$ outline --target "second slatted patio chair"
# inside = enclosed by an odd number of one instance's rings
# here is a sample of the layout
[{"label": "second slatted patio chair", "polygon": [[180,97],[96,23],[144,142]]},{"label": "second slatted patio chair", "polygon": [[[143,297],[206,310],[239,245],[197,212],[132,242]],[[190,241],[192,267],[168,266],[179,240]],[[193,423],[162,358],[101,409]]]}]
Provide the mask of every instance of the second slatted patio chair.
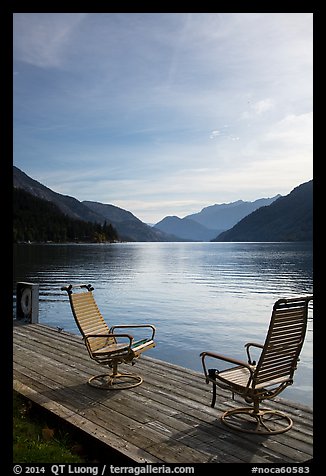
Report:
[{"label": "second slatted patio chair", "polygon": [[[273,309],[269,327],[264,345],[249,342],[245,346],[248,358],[247,362],[232,358],[213,352],[202,352],[201,355],[204,372],[207,384],[213,383],[213,398],[210,406],[214,407],[216,398],[216,385],[241,397],[252,406],[232,409],[225,411],[221,417],[222,422],[234,429],[245,432],[263,434],[271,434],[282,433],[292,428],[293,422],[290,416],[278,410],[260,408],[260,403],[264,400],[273,398],[293,383],[293,379],[306,333],[308,314],[308,303],[314,296],[308,296],[280,299],[275,302]],[[207,358],[211,362],[218,360],[224,362],[221,370],[207,368]],[[252,347],[258,348],[260,353],[256,363],[250,354]]]},{"label": "second slatted patio chair", "polygon": [[[117,325],[109,328],[102,315],[96,303],[93,293],[94,288],[90,284],[86,285],[71,285],[62,287],[61,290],[68,293],[71,308],[76,324],[82,335],[90,357],[101,365],[106,366],[113,370],[108,373],[102,374],[91,377],[87,382],[92,386],[97,388],[113,390],[131,388],[141,384],[143,380],[141,376],[130,373],[118,372],[118,365],[125,363],[129,363],[134,364],[136,359],[140,357],[143,352],[155,347],[154,336],[156,331],[154,326],[150,324],[130,325]],[[148,337],[138,340],[134,340],[133,336],[128,333],[116,332],[116,329],[140,329],[142,328],[150,330]],[[82,292],[73,292],[73,288],[81,288]]]}]

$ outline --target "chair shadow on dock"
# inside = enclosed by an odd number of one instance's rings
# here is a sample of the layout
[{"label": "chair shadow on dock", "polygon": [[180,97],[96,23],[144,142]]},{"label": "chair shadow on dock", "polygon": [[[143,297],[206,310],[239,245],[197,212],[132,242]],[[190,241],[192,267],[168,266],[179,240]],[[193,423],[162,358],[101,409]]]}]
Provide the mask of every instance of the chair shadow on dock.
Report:
[{"label": "chair shadow on dock", "polygon": [[[95,423],[98,435],[113,434],[122,440],[137,442],[142,449],[164,457],[164,461],[171,463],[183,462],[230,463],[249,462],[260,456],[267,462],[275,462],[275,458],[272,454],[271,460],[266,452],[267,447],[265,443],[269,437],[257,435],[252,435],[245,438],[234,430],[226,428],[220,420],[220,411],[199,404],[195,420],[190,407],[187,412],[179,410],[170,411],[172,404],[166,408],[166,404],[159,404],[157,399],[144,403],[144,397],[141,392],[130,391],[129,395],[125,395],[126,390],[120,390],[116,392],[104,392],[90,387],[84,382],[44,390],[41,394],[45,400],[54,402],[66,409],[66,420],[70,420],[69,413],[79,420],[80,428],[92,434]],[[204,412],[206,421],[200,421],[198,414]],[[203,383],[203,391],[207,390]]]}]

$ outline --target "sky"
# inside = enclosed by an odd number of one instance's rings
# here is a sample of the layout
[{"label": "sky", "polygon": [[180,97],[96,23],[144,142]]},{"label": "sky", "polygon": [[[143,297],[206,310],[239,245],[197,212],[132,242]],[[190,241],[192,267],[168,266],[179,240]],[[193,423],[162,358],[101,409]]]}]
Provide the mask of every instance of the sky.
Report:
[{"label": "sky", "polygon": [[14,138],[13,163],[31,177],[57,192],[77,198],[115,205],[129,211],[146,223],[156,223],[168,215],[175,215],[181,218],[214,204],[286,195],[295,187],[313,178],[313,13],[14,13],[13,18],[13,88]]}]

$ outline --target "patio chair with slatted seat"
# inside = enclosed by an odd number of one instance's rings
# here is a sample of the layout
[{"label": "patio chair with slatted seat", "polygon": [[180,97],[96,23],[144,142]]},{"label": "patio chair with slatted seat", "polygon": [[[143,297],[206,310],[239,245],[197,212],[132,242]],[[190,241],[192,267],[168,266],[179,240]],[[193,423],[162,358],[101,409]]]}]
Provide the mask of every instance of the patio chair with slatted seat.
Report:
[{"label": "patio chair with slatted seat", "polygon": [[[81,333],[90,357],[101,365],[106,366],[113,370],[108,373],[102,374],[91,377],[87,382],[92,386],[97,388],[113,390],[131,388],[141,384],[143,380],[141,376],[130,373],[118,372],[118,365],[125,363],[129,363],[134,364],[137,358],[139,358],[143,352],[155,347],[154,336],[156,331],[155,326],[148,324],[120,325],[113,326],[109,328],[98,307],[93,294],[94,289],[90,284],[86,285],[74,285],[64,286],[60,289],[67,292],[69,297],[72,313],[78,328]],[[149,330],[148,336],[139,340],[134,340],[133,336],[128,333],[115,332],[118,329],[143,329]],[[81,292],[73,292],[73,288],[81,288]]]},{"label": "patio chair with slatted seat", "polygon": [[[260,403],[264,400],[273,398],[293,383],[293,379],[306,333],[308,314],[308,302],[314,298],[310,295],[301,297],[286,298],[277,300],[274,305],[267,335],[263,345],[250,342],[245,345],[247,356],[247,362],[232,358],[213,352],[204,352],[200,354],[207,385],[213,383],[213,396],[211,406],[214,407],[216,399],[216,386],[229,390],[234,394],[239,394],[251,407],[232,408],[224,412],[221,417],[222,422],[233,429],[245,432],[263,434],[271,434],[282,433],[290,429],[293,425],[292,419],[280,410],[260,408]],[[217,360],[224,362],[221,370],[207,368],[209,363]],[[257,362],[254,361],[250,353],[254,347],[259,349]]]}]

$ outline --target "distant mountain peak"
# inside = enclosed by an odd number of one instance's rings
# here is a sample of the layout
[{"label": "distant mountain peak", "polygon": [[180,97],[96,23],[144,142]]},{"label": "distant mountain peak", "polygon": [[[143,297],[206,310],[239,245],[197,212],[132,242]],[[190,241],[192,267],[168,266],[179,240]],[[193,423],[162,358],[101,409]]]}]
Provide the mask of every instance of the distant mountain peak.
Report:
[{"label": "distant mountain peak", "polygon": [[243,218],[258,208],[268,205],[281,196],[277,195],[271,198],[259,198],[252,202],[248,201],[238,200],[233,202],[213,205],[203,208],[200,212],[187,216],[186,218],[194,220],[210,229],[222,230],[226,230],[230,228]]},{"label": "distant mountain peak", "polygon": [[211,230],[191,219],[187,218],[180,218],[177,216],[167,216],[155,225],[154,227],[166,233],[172,234],[178,237],[188,241],[209,241],[216,236],[216,230]]}]

